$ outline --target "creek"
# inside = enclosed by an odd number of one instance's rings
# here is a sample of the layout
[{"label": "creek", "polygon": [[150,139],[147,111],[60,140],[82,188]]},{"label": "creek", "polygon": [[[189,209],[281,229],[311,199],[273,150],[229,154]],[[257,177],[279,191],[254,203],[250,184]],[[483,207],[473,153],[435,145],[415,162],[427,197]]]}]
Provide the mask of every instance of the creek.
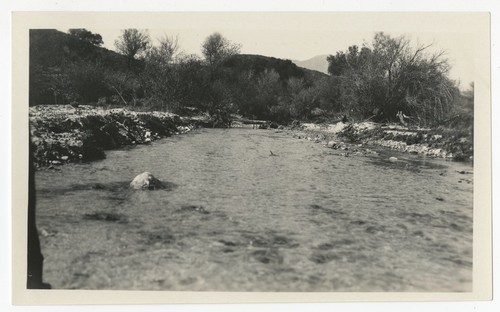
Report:
[{"label": "creek", "polygon": [[[202,129],[156,141],[150,144],[106,152],[106,159],[89,163],[67,164],[54,170],[36,171],[37,221],[44,258],[44,280],[59,289],[95,289],[252,291],[472,291],[472,165],[373,148],[377,153],[345,157],[338,151],[307,140],[294,138],[286,131],[235,129]],[[149,191],[133,191],[128,186],[134,176],[147,170],[166,184],[164,189]]]}]

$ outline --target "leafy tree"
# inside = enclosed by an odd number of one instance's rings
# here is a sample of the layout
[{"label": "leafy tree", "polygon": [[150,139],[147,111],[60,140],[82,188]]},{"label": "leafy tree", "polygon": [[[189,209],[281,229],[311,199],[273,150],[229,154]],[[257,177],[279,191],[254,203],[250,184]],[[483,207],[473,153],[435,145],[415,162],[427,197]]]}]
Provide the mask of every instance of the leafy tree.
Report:
[{"label": "leafy tree", "polygon": [[371,46],[364,45],[360,50],[357,46],[350,46],[347,51],[328,56],[330,74],[334,77],[338,77],[340,92],[339,98],[346,111],[360,118],[375,117],[379,119],[395,119],[397,112],[401,111],[421,123],[426,123],[443,119],[450,113],[456,93],[454,83],[447,76],[449,65],[442,52],[431,54],[426,53],[430,45],[418,45],[414,48],[408,39],[402,36],[394,38],[383,33],[376,33]]},{"label": "leafy tree", "polygon": [[101,46],[103,43],[102,36],[98,34],[95,34],[83,28],[79,28],[81,29],[69,29],[69,34],[76,37],[81,40],[87,42],[88,42],[96,46]]},{"label": "leafy tree", "polygon": [[408,115],[412,115],[424,122],[441,120],[448,114],[453,103],[454,84],[447,76],[450,66],[444,57],[444,51],[431,54],[424,53],[432,45],[419,45],[413,49],[409,40],[403,37],[393,38],[382,33],[376,33],[373,43],[373,52],[384,72],[385,92],[385,104],[383,108],[390,116],[395,115],[397,111],[406,111]]},{"label": "leafy tree", "polygon": [[261,118],[276,118],[278,114],[283,113],[283,111],[288,111],[287,103],[283,101],[279,102],[280,98],[283,94],[283,90],[279,74],[273,69],[265,69],[257,79],[257,95],[255,99],[255,106],[253,112]]},{"label": "leafy tree", "polygon": [[336,76],[332,76],[321,79],[315,83],[314,87],[314,91],[318,96],[318,107],[323,110],[329,112],[333,112],[337,113],[343,110],[342,102],[340,100],[341,93],[341,89],[340,78]]},{"label": "leafy tree", "polygon": [[347,68],[347,62],[345,53],[341,51],[338,51],[335,56],[330,54],[327,58],[328,64],[329,62],[328,69],[328,73],[329,73],[334,76],[339,76],[343,73],[344,73]]},{"label": "leafy tree", "polygon": [[237,105],[238,109],[238,113],[249,117],[254,119],[260,117],[263,113],[265,109],[256,105],[257,104],[255,100],[258,94],[256,82],[255,72],[252,70],[245,70],[241,72],[235,72],[236,75],[231,80],[232,84],[231,85],[233,96],[233,102]]},{"label": "leafy tree", "polygon": [[222,64],[230,57],[240,52],[240,45],[233,43],[218,33],[214,33],[208,36],[202,45],[202,53],[204,57],[207,68],[204,78],[204,90],[206,90],[206,110],[212,117],[214,121],[214,125],[225,126],[230,125],[229,111],[234,111],[234,105],[232,97],[232,91],[227,80],[228,76],[227,70],[223,68]]},{"label": "leafy tree", "polygon": [[121,36],[115,42],[115,46],[118,51],[123,54],[127,57],[127,62],[129,70],[130,69],[133,61],[137,55],[141,55],[145,53],[150,44],[150,39],[149,35],[146,31],[142,31],[135,29],[126,29],[122,31]]},{"label": "leafy tree", "polygon": [[202,46],[202,53],[207,63],[211,66],[219,65],[223,61],[229,57],[233,55],[239,54],[241,46],[237,44],[231,42],[219,33],[216,32],[207,37]]}]

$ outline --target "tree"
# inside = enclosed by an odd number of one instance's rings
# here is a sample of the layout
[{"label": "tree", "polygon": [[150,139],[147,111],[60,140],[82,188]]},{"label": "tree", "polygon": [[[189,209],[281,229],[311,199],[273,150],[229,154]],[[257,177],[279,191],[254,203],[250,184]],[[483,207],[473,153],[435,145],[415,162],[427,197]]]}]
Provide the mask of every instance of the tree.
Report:
[{"label": "tree", "polygon": [[447,60],[444,56],[445,52],[441,51],[431,54],[425,54],[432,44],[412,47],[409,40],[403,37],[393,38],[383,33],[376,33],[373,43],[373,54],[384,72],[385,94],[384,110],[390,117],[400,110],[419,119],[424,122],[441,120],[449,113],[453,102],[455,85],[447,76],[450,67]]},{"label": "tree", "polygon": [[180,49],[177,36],[172,36],[165,35],[157,39],[157,44],[148,48],[145,54],[145,65],[144,70],[140,75],[149,103],[152,107],[175,112],[185,106],[194,106],[203,107],[207,97],[202,95],[206,89],[202,86],[206,83],[205,78],[205,69],[198,57],[191,55],[185,55]]},{"label": "tree", "polygon": [[126,29],[122,31],[122,35],[115,42],[115,46],[118,51],[126,56],[128,61],[128,68],[130,69],[133,61],[137,55],[142,55],[140,54],[145,53],[150,44],[150,39],[149,34],[145,31],[140,31],[136,29]]},{"label": "tree", "polygon": [[431,54],[426,53],[431,45],[419,45],[413,46],[409,40],[403,36],[394,38],[383,33],[376,33],[371,46],[365,45],[360,49],[356,46],[349,47],[347,51],[328,56],[330,74],[337,78],[340,85],[340,101],[349,114],[362,118],[374,117],[378,119],[395,119],[396,114],[401,111],[424,124],[441,120],[450,113],[456,95],[454,82],[447,77],[449,66],[443,51]]},{"label": "tree", "polygon": [[254,99],[255,103],[253,108],[254,114],[262,118],[277,117],[283,113],[288,111],[287,103],[282,102],[280,106],[279,100],[282,93],[282,86],[280,80],[280,75],[273,69],[265,69],[259,76],[257,80],[257,95]]},{"label": "tree", "polygon": [[158,39],[158,46],[150,46],[146,51],[145,56],[148,63],[153,64],[157,66],[168,66],[177,60],[175,59],[181,56],[179,54],[178,36],[171,36],[165,35]]},{"label": "tree", "polygon": [[221,66],[229,57],[239,53],[240,49],[240,45],[231,42],[218,33],[214,33],[208,36],[202,45],[202,53],[205,59],[206,66],[207,70],[204,77],[204,90],[206,90],[206,110],[211,116],[214,126],[226,126],[230,125],[230,119],[229,112],[233,110],[234,106],[232,100],[232,91],[229,85],[228,80],[227,70]]},{"label": "tree", "polygon": [[340,101],[341,89],[340,78],[337,76],[330,76],[322,79],[316,82],[314,86],[315,93],[319,94],[318,95],[318,102],[319,108],[325,111],[338,113],[338,112],[342,111],[342,102]]},{"label": "tree", "polygon": [[341,51],[340,51],[333,55],[329,55],[327,58],[328,64],[329,62],[328,69],[328,73],[329,73],[334,76],[340,76],[346,70],[347,66],[347,62],[345,53]]},{"label": "tree", "polygon": [[87,42],[88,42],[96,46],[101,46],[103,43],[102,36],[98,34],[95,34],[83,28],[78,28],[80,29],[69,29],[69,34],[76,37],[81,40]]},{"label": "tree", "polygon": [[231,42],[219,33],[215,32],[207,38],[204,42],[202,46],[202,53],[207,63],[211,66],[218,65],[224,60],[231,56],[239,53],[241,46],[237,44]]}]

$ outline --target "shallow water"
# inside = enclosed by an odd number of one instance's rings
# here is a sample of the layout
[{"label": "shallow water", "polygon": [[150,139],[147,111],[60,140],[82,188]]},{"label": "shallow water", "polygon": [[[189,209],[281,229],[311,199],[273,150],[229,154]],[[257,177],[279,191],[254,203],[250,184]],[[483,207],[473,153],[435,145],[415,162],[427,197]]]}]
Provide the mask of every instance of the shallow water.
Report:
[{"label": "shallow water", "polygon": [[[203,129],[192,133],[156,141],[149,145],[107,152],[107,159],[87,164],[71,164],[59,167],[59,171],[43,170],[36,172],[38,223],[45,260],[44,279],[55,288],[101,289],[273,291],[471,291],[472,265],[472,174],[461,174],[457,171],[473,171],[471,166],[378,149],[378,155],[342,157],[338,151],[279,132],[247,129]],[[166,189],[151,191],[132,191],[127,184],[142,171],[149,171],[165,183]],[[389,156],[398,156],[398,162],[389,162]]]}]

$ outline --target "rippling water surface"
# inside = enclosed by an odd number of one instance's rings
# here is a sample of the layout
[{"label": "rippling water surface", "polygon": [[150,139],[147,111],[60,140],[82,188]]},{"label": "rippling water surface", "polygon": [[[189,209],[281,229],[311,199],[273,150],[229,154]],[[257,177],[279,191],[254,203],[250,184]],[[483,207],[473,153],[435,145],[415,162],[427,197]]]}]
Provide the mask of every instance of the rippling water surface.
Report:
[{"label": "rippling water surface", "polygon": [[[163,139],[149,145],[107,152],[107,160],[85,164],[62,165],[59,171],[43,170],[36,173],[38,223],[45,260],[44,279],[55,288],[99,289],[274,291],[471,291],[472,267],[472,174],[462,174],[457,171],[472,171],[471,166],[380,150],[378,155],[342,157],[339,152],[305,140],[294,139],[291,135],[269,131],[245,129],[203,129],[190,134]],[[135,191],[127,189],[129,182],[142,171],[150,171],[167,185],[165,189],[153,191]],[[390,156],[399,157],[397,162],[387,161]]]}]

